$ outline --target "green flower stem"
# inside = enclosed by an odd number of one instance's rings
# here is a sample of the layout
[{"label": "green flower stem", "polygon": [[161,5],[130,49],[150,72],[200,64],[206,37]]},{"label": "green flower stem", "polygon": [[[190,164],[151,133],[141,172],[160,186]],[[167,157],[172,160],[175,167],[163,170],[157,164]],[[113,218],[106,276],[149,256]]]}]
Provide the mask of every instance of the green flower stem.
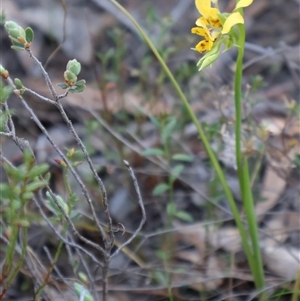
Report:
[{"label": "green flower stem", "polygon": [[299,300],[300,296],[300,269],[299,269],[297,274],[297,278],[296,278],[294,286],[293,293],[291,301],[295,301]]},{"label": "green flower stem", "polygon": [[[236,154],[237,170],[242,198],[248,225],[252,248],[251,253],[247,254],[247,258],[253,275],[255,284],[257,289],[263,288],[264,284],[264,276],[262,260],[259,245],[258,227],[255,212],[253,197],[251,189],[251,182],[250,182],[247,158],[243,158],[242,153],[242,147],[241,145],[242,137],[241,131],[242,125],[242,73],[245,39],[245,28],[243,23],[238,25],[239,30],[238,55],[236,63],[235,80],[235,111],[236,115],[235,126],[236,150]],[[239,11],[242,15],[242,10]]]},{"label": "green flower stem", "polygon": [[[252,252],[248,241],[248,237],[240,216],[240,214],[235,203],[233,196],[225,178],[224,174],[216,157],[202,128],[187,99],[182,91],[173,75],[167,66],[165,62],[151,41],[133,17],[128,13],[124,7],[114,0],[109,0],[112,2],[130,19],[138,30],[141,35],[160,63],[170,80],[183,103],[191,119],[194,123],[204,146],[209,157],[215,169],[226,195],[231,208],[231,210],[240,233],[243,246],[248,259],[251,263],[250,266],[254,266],[254,261],[252,256]],[[239,78],[240,83],[242,78]]]},{"label": "green flower stem", "polygon": [[254,184],[258,175],[260,170],[261,170],[262,163],[265,153],[265,148],[264,145],[260,153],[259,152],[259,156],[255,165],[254,168],[250,181],[250,184],[252,188]]}]

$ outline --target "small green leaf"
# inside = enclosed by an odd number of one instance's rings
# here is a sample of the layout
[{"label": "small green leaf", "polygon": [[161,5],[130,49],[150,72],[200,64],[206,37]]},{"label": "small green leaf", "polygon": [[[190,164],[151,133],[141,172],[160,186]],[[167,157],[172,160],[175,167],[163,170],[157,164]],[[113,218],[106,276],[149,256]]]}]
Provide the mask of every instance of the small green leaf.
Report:
[{"label": "small green leaf", "polygon": [[85,85],[79,85],[81,86],[77,85],[79,86],[75,85],[76,86],[75,91],[76,89],[76,93],[80,93],[84,91],[86,87]]},{"label": "small green leaf", "polygon": [[63,83],[59,83],[56,85],[63,89],[67,89],[69,86],[67,84]]},{"label": "small green leaf", "polygon": [[31,151],[28,150],[28,149],[24,149],[26,150],[23,152],[24,165],[25,164],[28,170],[32,168],[34,165],[35,161],[32,155]]},{"label": "small green leaf", "polygon": [[7,174],[7,175],[10,179],[11,180],[17,183],[18,182],[22,180],[26,177],[26,169],[25,171],[24,166],[20,166],[17,168],[14,167],[9,165],[9,164],[4,163],[4,168]]},{"label": "small green leaf", "polygon": [[86,84],[86,81],[83,79],[80,80],[75,83],[76,86],[81,86]]},{"label": "small green leaf", "polygon": [[191,162],[193,161],[193,157],[189,155],[183,154],[176,154],[172,156],[173,161],[174,160],[187,162]]},{"label": "small green leaf", "polygon": [[14,81],[15,85],[19,88],[23,88],[24,86],[22,82],[19,78],[15,78]]},{"label": "small green leaf", "polygon": [[4,87],[0,85],[0,104],[4,104],[5,100],[6,101],[13,91],[13,88],[10,86],[6,86]]},{"label": "small green leaf", "polygon": [[41,165],[36,165],[32,167],[32,168],[27,175],[29,179],[30,177],[31,179],[41,175],[48,171],[49,167],[49,165],[47,164],[39,164]]},{"label": "small green leaf", "polygon": [[146,156],[160,156],[164,155],[164,151],[162,149],[156,148],[149,148],[151,149],[147,149],[141,152],[141,155]]},{"label": "small green leaf", "polygon": [[150,119],[153,124],[159,129],[161,128],[161,124],[159,122],[155,117],[151,116],[149,116]]},{"label": "small green leaf", "polygon": [[175,204],[173,203],[168,203],[166,210],[168,215],[171,216],[175,216],[177,209]]},{"label": "small green leaf", "polygon": [[170,138],[171,135],[175,128],[177,124],[177,122],[176,118],[172,118],[163,129],[162,134],[162,138],[165,142],[168,138]]},{"label": "small green leaf", "polygon": [[48,172],[43,176],[45,177],[43,177],[46,182],[49,182],[51,177],[51,173],[49,172]]},{"label": "small green leaf", "polygon": [[0,204],[1,208],[3,208],[2,206],[4,201],[7,199],[12,199],[16,198],[16,195],[14,189],[12,189],[10,185],[6,183],[0,183],[0,196],[1,196],[0,200]]},{"label": "small green leaf", "polygon": [[32,42],[34,38],[34,34],[33,30],[29,27],[28,27],[25,29],[26,41],[31,43]]},{"label": "small green leaf", "polygon": [[168,278],[167,278],[165,273],[161,272],[162,271],[155,270],[154,273],[154,277],[155,279],[158,283],[159,284],[163,286],[168,287],[169,283]]},{"label": "small green leaf", "polygon": [[59,204],[64,210],[66,214],[69,214],[70,209],[69,208],[68,204],[66,204],[62,197],[58,195],[55,195],[56,199],[55,201],[47,190],[46,195],[48,198],[48,200],[46,200],[46,204],[48,205],[50,210],[54,213],[59,216],[62,214],[61,210],[56,203],[56,200]]},{"label": "small green leaf", "polygon": [[189,222],[193,222],[193,218],[192,217],[189,213],[182,211],[179,211],[175,212],[174,216],[184,221]]},{"label": "small green leaf", "polygon": [[68,92],[74,94],[74,93],[78,93],[83,92],[86,87],[85,85],[77,87],[76,86],[72,88],[69,89]]},{"label": "small green leaf", "polygon": [[19,46],[13,45],[10,47],[14,50],[19,51],[23,51],[25,48],[23,46]]},{"label": "small green leaf", "polygon": [[158,258],[164,261],[169,259],[173,256],[170,254],[172,252],[158,251],[155,253]]},{"label": "small green leaf", "polygon": [[172,168],[171,172],[171,176],[172,182],[176,180],[182,172],[184,169],[184,165],[180,164],[178,165],[177,165],[173,168]]},{"label": "small green leaf", "polygon": [[31,200],[34,196],[34,194],[33,193],[29,191],[30,192],[26,192],[22,194],[22,200]]},{"label": "small green leaf", "polygon": [[88,278],[86,274],[82,272],[79,272],[78,275],[79,279],[86,284],[89,282]]},{"label": "small green leaf", "polygon": [[[76,294],[80,300],[87,301],[94,301],[93,297],[92,296],[88,290],[82,285],[79,283],[76,282],[72,285],[74,285],[75,292]],[[82,297],[83,296],[85,297]]]},{"label": "small green leaf", "polygon": [[44,181],[37,181],[33,182],[29,184],[27,184],[25,190],[26,188],[26,192],[33,192],[38,190],[47,186],[48,183]]},{"label": "small green leaf", "polygon": [[152,195],[156,196],[160,195],[169,190],[169,186],[165,183],[161,183],[157,185],[154,189],[152,193]]}]

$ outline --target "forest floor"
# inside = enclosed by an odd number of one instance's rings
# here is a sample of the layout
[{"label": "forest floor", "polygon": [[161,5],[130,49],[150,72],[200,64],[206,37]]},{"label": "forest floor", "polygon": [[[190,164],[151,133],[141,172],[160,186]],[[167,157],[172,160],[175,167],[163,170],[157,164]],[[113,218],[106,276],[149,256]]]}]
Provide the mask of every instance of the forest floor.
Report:
[{"label": "forest floor", "polygon": [[[33,28],[35,35],[32,51],[45,67],[53,83],[63,82],[63,74],[67,61],[76,58],[82,65],[81,77],[87,81],[87,89],[82,93],[70,94],[61,102],[88,150],[107,191],[110,210],[114,225],[122,225],[123,231],[115,232],[117,248],[137,227],[141,219],[141,214],[128,172],[122,160],[127,160],[134,170],[145,205],[147,220],[139,236],[111,261],[108,284],[109,294],[108,301],[219,300],[258,300],[249,268],[241,244],[241,240],[222,187],[210,163],[202,143],[179,98],[156,59],[128,19],[109,1],[1,0],[1,7],[7,19]],[[243,136],[252,150],[249,160],[251,181],[260,233],[260,241],[266,278],[267,300],[290,300],[300,259],[300,172],[299,115],[300,33],[299,0],[260,0],[245,9],[247,40],[245,51],[243,86],[244,96],[243,119]],[[200,39],[189,33],[199,15],[192,0],[155,0],[149,1],[125,0],[121,2],[143,28],[163,56],[178,81],[203,127],[220,162],[238,206],[242,208],[238,179],[236,174],[234,146],[234,111],[233,80],[236,49],[224,52],[211,68],[198,72],[196,64],[202,55],[191,50]],[[50,186],[57,195],[67,195],[62,169],[55,161],[59,156],[15,96],[11,96],[8,103],[14,113],[17,135],[29,141],[39,163],[49,163],[51,175]],[[4,26],[0,27],[1,62],[9,71],[12,78],[20,78],[25,86],[47,97],[51,95],[38,67],[25,52],[12,51]],[[74,296],[73,284],[80,271],[86,273],[80,258],[63,248],[42,300],[84,300]],[[29,230],[29,245],[41,270],[47,270],[57,249],[58,240],[32,203],[26,208],[33,218]],[[78,147],[56,107],[26,92],[24,96],[61,151]],[[96,243],[102,242],[88,207],[76,182],[70,176],[70,185],[79,199],[75,206],[81,216],[74,223],[81,234]],[[34,281],[24,267],[20,271],[3,300],[33,300]],[[77,168],[93,198],[99,219],[105,223],[105,216],[99,203],[100,193],[90,174],[85,162]],[[22,162],[22,154],[9,137],[0,137],[2,155],[16,166]],[[93,276],[93,286],[101,297],[101,269],[86,257],[87,268]],[[233,0],[219,0],[221,11],[231,11],[235,4]],[[0,248],[0,263],[4,253]],[[261,139],[262,128],[266,136]]]}]

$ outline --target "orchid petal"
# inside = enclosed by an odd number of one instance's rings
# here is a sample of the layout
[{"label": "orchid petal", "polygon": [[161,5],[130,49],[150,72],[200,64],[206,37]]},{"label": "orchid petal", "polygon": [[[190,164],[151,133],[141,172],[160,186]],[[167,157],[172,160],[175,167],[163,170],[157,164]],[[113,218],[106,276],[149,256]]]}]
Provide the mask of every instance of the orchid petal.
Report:
[{"label": "orchid petal", "polygon": [[239,24],[244,24],[244,20],[242,16],[239,12],[234,12],[228,17],[223,25],[222,34],[227,34],[231,29],[234,25]]},{"label": "orchid petal", "polygon": [[195,27],[191,29],[191,31],[193,34],[197,34],[197,35],[206,37],[208,35],[207,32],[206,28]]},{"label": "orchid petal", "polygon": [[240,0],[237,4],[235,8],[235,10],[237,9],[246,7],[252,4],[253,0]]},{"label": "orchid petal", "polygon": [[200,27],[207,27],[208,23],[208,21],[203,17],[201,17],[196,20],[196,25]]},{"label": "orchid petal", "polygon": [[197,9],[202,16],[208,16],[210,12],[211,6],[211,0],[195,0],[195,4]]},{"label": "orchid petal", "polygon": [[210,17],[217,18],[217,17],[220,12],[220,11],[216,8],[211,7],[211,0],[195,0],[195,4],[198,11],[202,16],[206,18]]},{"label": "orchid petal", "polygon": [[203,40],[199,42],[195,47],[195,48],[199,53],[203,53],[212,49],[213,43],[211,40]]}]

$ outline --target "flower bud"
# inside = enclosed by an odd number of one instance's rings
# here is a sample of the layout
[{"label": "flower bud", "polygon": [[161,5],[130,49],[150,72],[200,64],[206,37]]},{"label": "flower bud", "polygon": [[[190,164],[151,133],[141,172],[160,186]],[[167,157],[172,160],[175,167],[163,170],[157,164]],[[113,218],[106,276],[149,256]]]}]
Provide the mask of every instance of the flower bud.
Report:
[{"label": "flower bud", "polygon": [[26,41],[26,34],[24,29],[15,22],[11,21],[7,21],[5,24],[5,27],[9,35],[10,39],[11,39],[22,44],[24,44]]},{"label": "flower bud", "polygon": [[69,70],[66,70],[64,73],[64,77],[65,81],[68,86],[72,86],[76,83],[77,79],[77,77],[74,73]]},{"label": "flower bud", "polygon": [[54,161],[59,165],[64,168],[67,168],[67,165],[63,160],[54,158]]},{"label": "flower bud", "polygon": [[19,78],[15,78],[14,81],[15,85],[19,88],[23,88],[24,86],[20,79]]},{"label": "flower bud", "polygon": [[9,73],[1,64],[0,67],[0,75],[3,79],[7,79],[9,77]]},{"label": "flower bud", "polygon": [[75,150],[76,149],[72,148],[68,150],[67,157],[70,158],[74,155],[75,151]]},{"label": "flower bud", "polygon": [[18,29],[19,25],[15,22],[11,21],[6,21],[5,24],[5,28],[7,31],[8,32],[10,31],[8,30],[17,29]]},{"label": "flower bud", "polygon": [[75,59],[71,60],[70,60],[67,65],[66,68],[67,71],[70,71],[77,76],[80,73],[81,69],[81,64]]}]

